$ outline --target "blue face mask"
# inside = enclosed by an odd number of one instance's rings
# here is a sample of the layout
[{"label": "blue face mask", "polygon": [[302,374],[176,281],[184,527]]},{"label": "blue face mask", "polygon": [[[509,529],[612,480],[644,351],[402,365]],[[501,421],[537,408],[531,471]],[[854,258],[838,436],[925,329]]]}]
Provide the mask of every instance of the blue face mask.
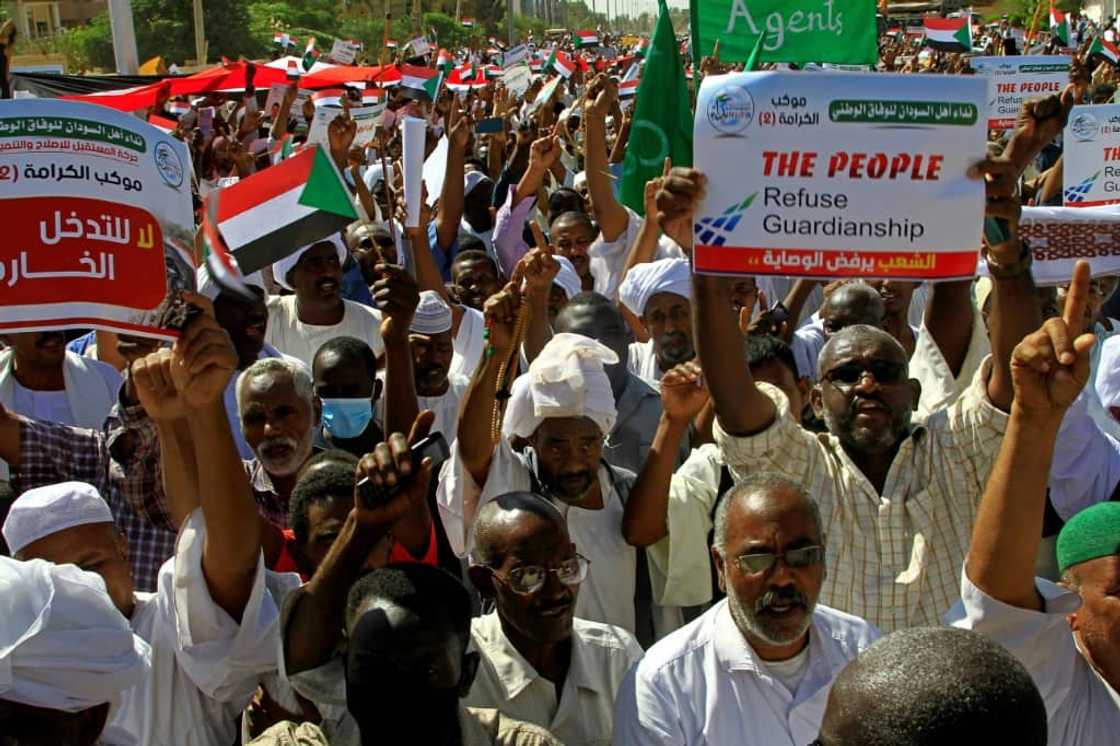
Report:
[{"label": "blue face mask", "polygon": [[328,433],[335,438],[348,439],[360,436],[365,430],[373,417],[372,404],[371,400],[367,398],[322,398],[322,421]]}]

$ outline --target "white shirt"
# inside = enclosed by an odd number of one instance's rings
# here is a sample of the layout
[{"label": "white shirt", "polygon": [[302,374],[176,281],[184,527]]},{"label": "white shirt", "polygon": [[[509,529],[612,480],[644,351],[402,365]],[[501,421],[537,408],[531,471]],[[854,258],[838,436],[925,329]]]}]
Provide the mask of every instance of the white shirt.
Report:
[{"label": "white shirt", "polygon": [[654,341],[651,339],[645,342],[633,342],[629,344],[628,371],[651,385],[656,389],[663,375],[659,365],[654,347]]},{"label": "white shirt", "polygon": [[[12,375],[12,411],[36,419],[66,425],[85,427],[99,427],[101,422],[110,414],[110,408],[100,412],[99,421],[91,425],[87,419],[84,423],[72,409],[69,399],[70,395],[65,389],[54,391],[43,391],[27,389],[18,382]],[[85,360],[86,366],[94,371],[102,380],[106,391],[115,399],[122,382],[121,374],[110,365],[90,358]]]},{"label": "white shirt", "polygon": [[265,571],[263,557],[259,561],[251,594],[239,625],[211,599],[201,565],[205,528],[201,510],[194,511],[180,532],[176,554],[160,568],[157,593],[137,593],[131,624],[134,633],[152,646],[151,674],[146,681],[123,694],[120,707],[100,738],[105,746],[210,746],[233,743],[238,733],[237,720],[257,687],[258,678],[277,668],[280,648],[279,613],[275,598],[300,584],[295,574],[277,574]]},{"label": "white shirt", "polygon": [[1080,607],[1080,598],[1074,593],[1041,578],[1036,578],[1036,588],[1044,601],[1045,611],[1040,612],[1009,606],[989,596],[972,583],[963,571],[961,601],[946,615],[946,621],[954,626],[979,632],[1008,649],[1028,670],[1046,705],[1050,746],[1105,746],[1116,743],[1120,729],[1120,696],[1082,656],[1065,616]]},{"label": "white shirt", "polygon": [[[418,411],[431,410],[435,417],[431,430],[432,433],[441,432],[449,443],[456,438],[459,409],[462,401],[470,384],[469,380],[455,374],[448,373],[448,390],[440,396],[417,396]],[[375,405],[375,418],[384,430],[384,415],[385,401],[383,396],[378,398]],[[378,378],[384,382],[384,374],[379,371]]]},{"label": "white shirt", "polygon": [[482,357],[485,345],[483,334],[485,330],[484,317],[482,313],[472,308],[461,306],[463,313],[457,334],[453,340],[454,353],[450,369],[451,372],[468,380],[472,379]]},{"label": "white shirt", "polygon": [[805,746],[817,737],[833,679],[853,659],[880,636],[877,629],[862,619],[819,605],[813,610],[809,638],[807,671],[793,695],[775,679],[739,630],[724,599],[697,619],[653,646],[629,674],[618,696],[615,719],[614,746],[688,745]]},{"label": "white shirt", "polygon": [[631,635],[622,629],[577,618],[573,622],[570,666],[558,701],[556,684],[537,673],[513,646],[503,633],[497,612],[472,619],[472,647],[481,653],[481,663],[465,705],[498,709],[506,716],[543,727],[566,744],[596,746],[610,744],[613,725],[615,696],[628,670],[642,655],[641,648]]},{"label": "white shirt", "polygon": [[270,296],[268,302],[269,315],[265,341],[280,351],[301,361],[310,368],[320,346],[331,339],[342,336],[352,336],[369,344],[377,358],[383,354],[384,348],[380,333],[381,315],[379,311],[349,300],[343,300],[344,312],[342,320],[337,324],[326,326],[306,324],[299,320],[296,308],[296,295]]},{"label": "white shirt", "polygon": [[965,357],[958,373],[954,375],[932,335],[923,321],[915,336],[915,350],[910,360],[909,371],[910,377],[920,381],[921,391],[916,417],[922,418],[951,405],[960,397],[972,382],[982,362],[992,351],[982,316],[978,310],[973,312],[972,331]]},{"label": "white shirt", "polygon": [[[575,610],[576,617],[617,626],[633,634],[635,629],[636,550],[626,543],[622,535],[623,502],[605,467],[600,466],[599,478],[604,506],[596,511],[578,508],[554,499],[553,503],[566,518],[570,535],[578,552],[591,561],[589,573],[578,594]],[[479,508],[496,497],[514,491],[531,491],[533,487],[533,456],[516,454],[503,437],[494,450],[486,483],[480,487],[463,464],[457,443],[452,445],[450,457],[441,470],[436,498],[440,515],[453,551],[460,556],[468,554],[473,546],[472,527]],[[630,473],[615,468],[616,477]]]},{"label": "white shirt", "polygon": [[[628,216],[627,226],[615,241],[606,241],[600,233],[589,249],[589,269],[594,279],[594,291],[612,300],[617,300],[617,292],[623,278],[626,262],[644,224],[644,219],[629,207],[623,206]],[[654,257],[655,260],[665,258],[686,258],[686,254],[676,242],[666,236],[660,236]]]}]

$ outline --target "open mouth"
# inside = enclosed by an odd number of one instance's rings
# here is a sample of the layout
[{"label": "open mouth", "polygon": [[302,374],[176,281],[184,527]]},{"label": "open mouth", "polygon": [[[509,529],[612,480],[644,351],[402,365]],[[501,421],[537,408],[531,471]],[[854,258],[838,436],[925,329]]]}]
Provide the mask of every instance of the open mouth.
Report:
[{"label": "open mouth", "polygon": [[322,279],[317,284],[317,288],[324,293],[333,293],[339,291],[339,283],[333,279]]},{"label": "open mouth", "polygon": [[773,603],[763,608],[760,613],[778,617],[785,617],[803,611],[805,607],[801,603],[794,601],[780,603]]},{"label": "open mouth", "polygon": [[562,604],[562,605],[541,609],[539,613],[542,617],[554,618],[563,616],[569,613],[571,609],[571,604]]}]

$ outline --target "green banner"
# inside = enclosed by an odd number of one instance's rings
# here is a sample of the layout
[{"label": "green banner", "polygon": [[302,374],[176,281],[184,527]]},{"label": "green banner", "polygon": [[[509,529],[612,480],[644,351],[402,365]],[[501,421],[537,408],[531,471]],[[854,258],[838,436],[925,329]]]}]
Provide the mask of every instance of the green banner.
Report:
[{"label": "green banner", "polygon": [[878,61],[876,7],[876,0],[690,0],[693,36],[697,60],[712,53],[716,41],[720,40],[720,60],[727,62],[746,62],[760,35],[766,34],[759,62],[863,64],[873,65]]}]

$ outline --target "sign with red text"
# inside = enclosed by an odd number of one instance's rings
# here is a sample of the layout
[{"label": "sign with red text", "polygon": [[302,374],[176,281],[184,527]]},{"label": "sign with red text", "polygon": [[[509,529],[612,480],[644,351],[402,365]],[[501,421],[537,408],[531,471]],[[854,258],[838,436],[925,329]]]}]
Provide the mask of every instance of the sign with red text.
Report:
[{"label": "sign with red text", "polygon": [[1063,146],[1063,204],[1067,207],[1080,208],[1120,204],[1120,104],[1074,106],[1064,129]]},{"label": "sign with red text", "polygon": [[[1031,273],[1035,284],[1041,286],[1065,285],[1069,282],[1076,262],[1082,260],[1089,262],[1093,277],[1120,275],[1120,206],[1101,206],[1085,208],[1057,207],[1023,207],[1019,228],[1020,235],[1029,242],[1033,257]],[[986,264],[982,258],[978,268],[978,275],[991,276]]]},{"label": "sign with red text", "polygon": [[808,75],[796,72],[764,72],[705,77],[698,99],[694,128],[694,164],[709,180],[694,226],[694,265],[698,272],[819,277],[863,276],[926,279],[972,277],[981,240],[984,199],[983,183],[967,179],[967,168],[985,154],[985,81],[976,77],[855,74]]},{"label": "sign with red text", "polygon": [[172,328],[186,313],[178,291],[194,288],[193,223],[189,158],[184,144],[136,117],[92,104],[41,99],[0,102],[0,218],[6,234],[0,244],[0,332],[29,331],[54,328],[98,328],[151,336],[175,336]]},{"label": "sign with red text", "polygon": [[1032,55],[1028,56],[978,56],[970,59],[972,69],[989,81],[988,102],[988,128],[995,130],[1012,130],[1024,101],[1061,93],[1068,82],[1072,58],[1068,56],[1052,55]]}]

